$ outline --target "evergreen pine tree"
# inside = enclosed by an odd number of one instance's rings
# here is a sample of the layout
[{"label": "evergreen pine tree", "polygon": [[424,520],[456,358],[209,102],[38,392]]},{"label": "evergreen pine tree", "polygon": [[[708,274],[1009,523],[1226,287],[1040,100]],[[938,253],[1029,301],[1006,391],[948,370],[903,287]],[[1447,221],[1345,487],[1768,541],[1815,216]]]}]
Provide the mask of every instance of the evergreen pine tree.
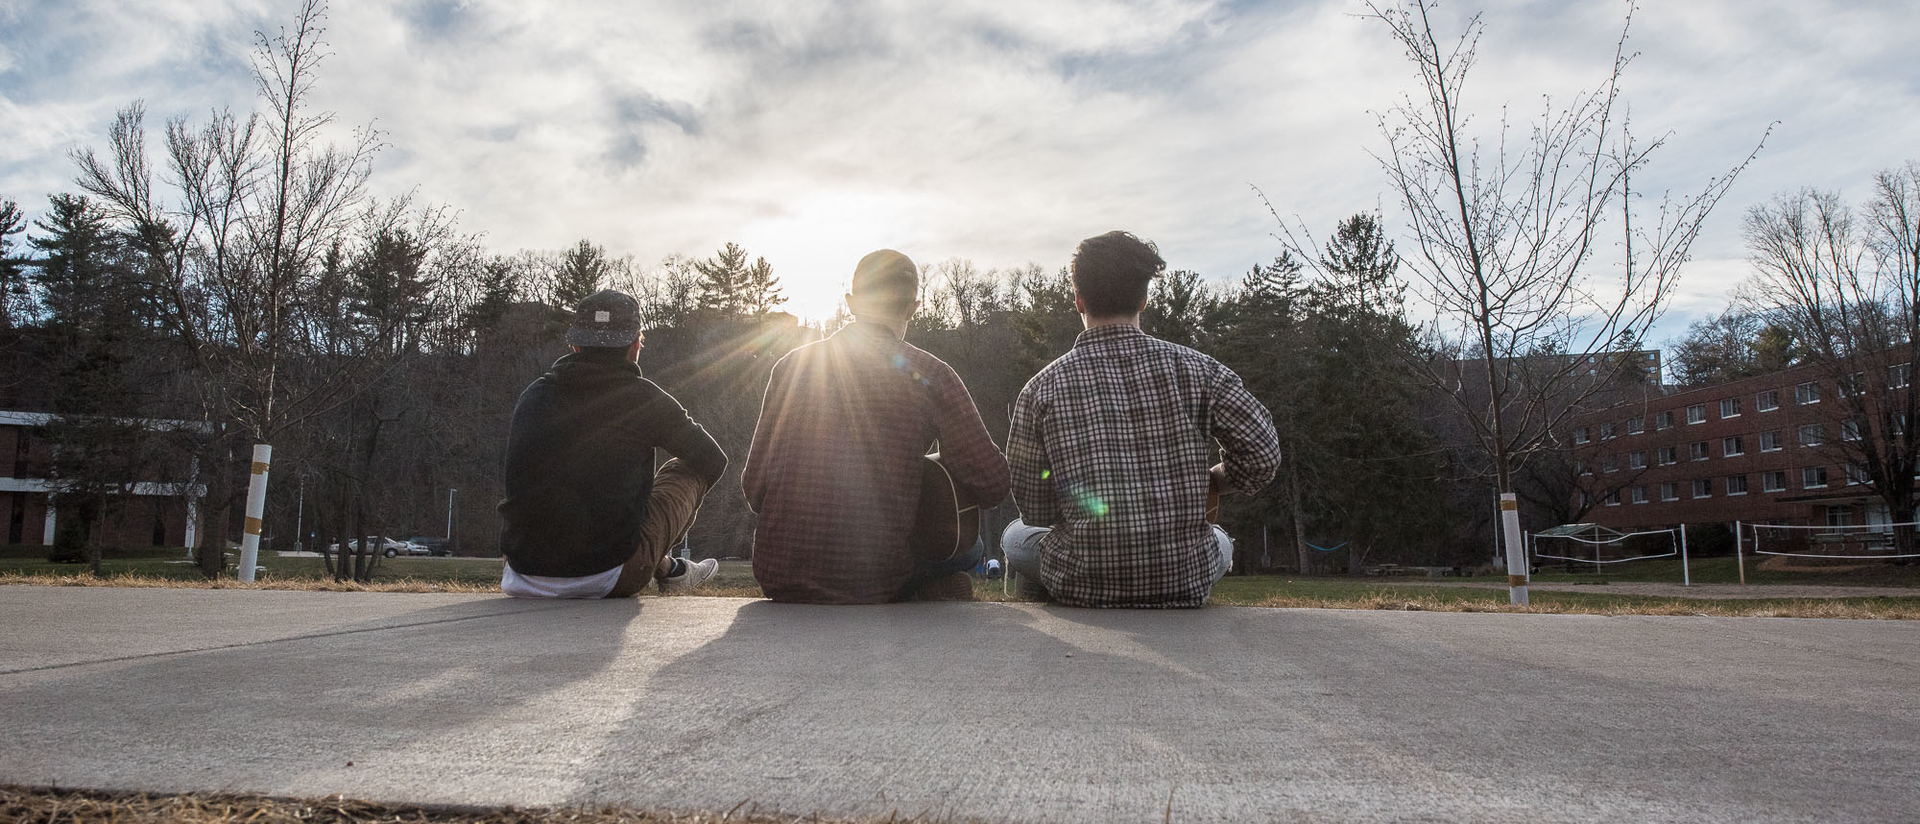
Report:
[{"label": "evergreen pine tree", "polygon": [[569,315],[584,298],[602,289],[612,265],[604,249],[583,238],[573,247],[562,254],[555,272],[553,294],[556,309]]},{"label": "evergreen pine tree", "polygon": [[113,239],[104,215],[85,197],[58,193],[50,198],[51,210],[33,225],[39,232],[29,242],[41,255],[33,263],[32,282],[38,288],[49,326],[74,334],[103,326],[121,284],[115,283],[110,271]]},{"label": "evergreen pine tree", "polygon": [[[737,244],[728,241],[712,258],[696,261],[693,265],[699,277],[697,296],[700,308],[718,312],[723,315],[743,315],[753,308],[750,302],[753,285],[753,266],[749,264],[747,251]],[[771,267],[767,267],[766,278],[771,279]]]},{"label": "evergreen pine tree", "polygon": [[18,254],[13,236],[25,232],[26,222],[16,201],[0,198],[0,330],[7,330],[26,323],[31,313],[31,296],[22,258]]}]

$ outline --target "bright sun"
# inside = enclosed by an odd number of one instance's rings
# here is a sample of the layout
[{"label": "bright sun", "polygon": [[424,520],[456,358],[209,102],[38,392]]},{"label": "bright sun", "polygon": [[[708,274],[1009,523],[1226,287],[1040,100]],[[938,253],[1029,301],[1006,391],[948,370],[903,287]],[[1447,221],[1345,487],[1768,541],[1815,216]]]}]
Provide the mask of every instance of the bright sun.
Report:
[{"label": "bright sun", "polygon": [[806,319],[823,319],[832,315],[841,303],[856,263],[866,254],[882,248],[896,248],[926,265],[911,247],[912,239],[903,231],[898,215],[915,214],[910,195],[836,192],[807,196],[789,204],[781,214],[747,224],[740,234],[740,242],[752,255],[764,257],[772,264],[788,300],[782,309]]}]

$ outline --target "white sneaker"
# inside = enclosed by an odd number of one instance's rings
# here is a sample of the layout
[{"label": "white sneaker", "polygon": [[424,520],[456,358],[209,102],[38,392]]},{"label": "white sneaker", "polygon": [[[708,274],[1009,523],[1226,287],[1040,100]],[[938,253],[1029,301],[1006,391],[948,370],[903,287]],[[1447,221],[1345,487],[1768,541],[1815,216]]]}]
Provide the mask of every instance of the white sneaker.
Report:
[{"label": "white sneaker", "polygon": [[710,558],[695,562],[688,560],[684,562],[685,567],[679,575],[671,576],[660,580],[659,585],[662,593],[685,593],[694,590],[713,576],[718,569],[718,560]]}]

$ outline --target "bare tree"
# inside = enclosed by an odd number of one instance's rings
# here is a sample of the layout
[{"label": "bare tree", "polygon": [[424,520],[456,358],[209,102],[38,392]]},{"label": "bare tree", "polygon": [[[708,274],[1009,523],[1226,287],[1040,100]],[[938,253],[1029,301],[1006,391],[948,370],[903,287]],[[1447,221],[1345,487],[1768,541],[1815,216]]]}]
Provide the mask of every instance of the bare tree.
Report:
[{"label": "bare tree", "polygon": [[[1913,521],[1916,502],[1915,474],[1920,471],[1920,435],[1913,426],[1920,417],[1920,398],[1911,389],[1913,363],[1920,358],[1920,163],[1912,163],[1876,174],[1872,198],[1863,215],[1857,214],[1835,193],[1806,190],[1781,195],[1749,211],[1744,228],[1756,273],[1749,286],[1752,308],[1791,332],[1804,358],[1833,388],[1831,400],[1837,410],[1838,437],[1820,437],[1822,451],[1845,465],[1851,481],[1870,483],[1896,523]],[[1896,543],[1904,552],[1913,549],[1915,533],[1911,526],[1895,528]]]},{"label": "bare tree", "polygon": [[214,521],[204,534],[200,566],[210,575],[218,572],[224,543],[226,510],[235,502],[237,488],[227,470],[244,438],[263,445],[288,426],[326,407],[356,385],[355,360],[342,360],[312,380],[290,385],[284,379],[297,342],[301,299],[319,282],[322,258],[338,244],[363,198],[371,161],[379,146],[377,133],[366,127],[345,148],[323,142],[322,133],[334,120],[332,112],[311,112],[308,103],[324,52],[324,3],[306,0],[291,31],[258,35],[253,71],[266,111],[242,117],[220,110],[200,129],[179,118],[167,123],[164,173],[157,174],[147,152],[143,104],[136,102],[120,112],[109,133],[110,155],[104,160],[89,149],[74,153],[80,188],[97,198],[143,253],[166,326],[200,376],[198,406],[218,428],[204,449]]},{"label": "bare tree", "polygon": [[[1484,469],[1502,495],[1513,492],[1513,474],[1535,453],[1553,446],[1566,418],[1611,384],[1626,361],[1608,353],[1633,346],[1659,316],[1703,221],[1753,155],[1683,199],[1661,198],[1649,221],[1631,181],[1666,139],[1637,140],[1619,84],[1633,56],[1626,50],[1634,5],[1629,3],[1610,69],[1598,87],[1544,103],[1536,121],[1518,129],[1503,116],[1485,140],[1476,135],[1463,95],[1484,27],[1479,15],[1471,16],[1458,36],[1445,43],[1436,33],[1430,0],[1408,0],[1385,7],[1368,2],[1369,17],[1386,25],[1420,79],[1420,90],[1377,118],[1387,149],[1376,156],[1405,212],[1409,236],[1402,270],[1436,314],[1429,332],[1461,341],[1471,361],[1429,357],[1422,361],[1425,378],[1449,399],[1486,458]],[[1509,569],[1515,603],[1526,602],[1524,569]],[[1594,271],[1615,263],[1605,253],[1611,241],[1619,244],[1613,274],[1600,278]],[[1518,534],[1506,535],[1510,565],[1520,562]],[[1518,522],[1509,518],[1502,531],[1513,533]]]}]

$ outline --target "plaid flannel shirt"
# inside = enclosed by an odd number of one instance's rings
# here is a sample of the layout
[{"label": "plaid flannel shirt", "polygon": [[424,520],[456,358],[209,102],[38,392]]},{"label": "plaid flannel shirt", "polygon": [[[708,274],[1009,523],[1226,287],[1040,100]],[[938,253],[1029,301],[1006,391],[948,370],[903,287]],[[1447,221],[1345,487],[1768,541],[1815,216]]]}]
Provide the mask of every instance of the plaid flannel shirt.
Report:
[{"label": "plaid flannel shirt", "polygon": [[869,323],[853,323],[825,340],[794,350],[774,366],[742,478],[746,500],[760,514],[754,538],[753,569],[765,595],[775,600],[820,603],[877,603],[899,599],[914,567],[906,542],[918,501],[921,459],[935,439],[964,504],[994,505],[1006,495],[1009,477],[1005,459],[987,432],[972,399],[956,373],[945,362],[895,337],[889,329]]},{"label": "plaid flannel shirt", "polygon": [[1230,488],[1243,493],[1255,493],[1274,477],[1281,455],[1269,412],[1245,389],[1236,373],[1204,354],[1150,337],[1136,326],[1102,325],[1081,332],[1072,350],[1031,378],[1014,405],[1008,447],[1014,497],[1024,523],[1053,528],[1039,543],[1043,582],[1057,602],[1071,605],[1127,607],[1195,607],[1203,605],[1222,569],[1205,512],[1212,442],[1218,441]]}]

